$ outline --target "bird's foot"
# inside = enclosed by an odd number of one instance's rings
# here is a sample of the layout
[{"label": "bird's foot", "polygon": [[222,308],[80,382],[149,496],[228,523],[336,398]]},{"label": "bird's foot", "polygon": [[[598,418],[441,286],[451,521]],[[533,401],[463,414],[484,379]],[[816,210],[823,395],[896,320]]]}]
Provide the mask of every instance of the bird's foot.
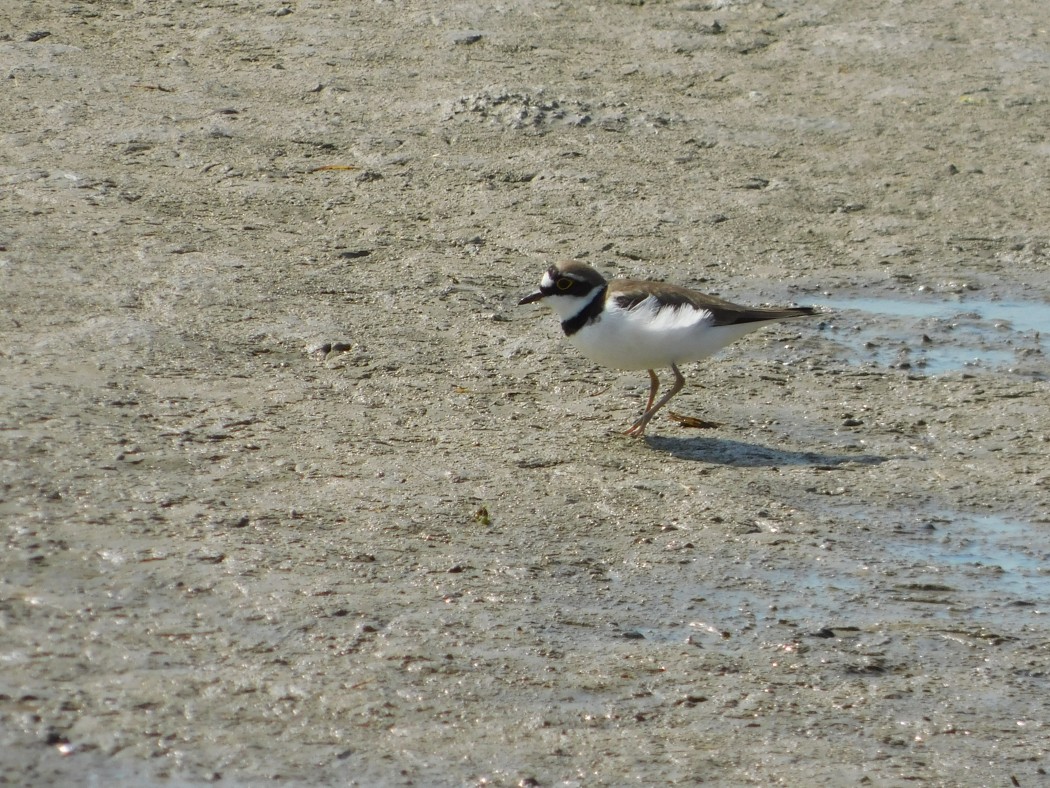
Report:
[{"label": "bird's foot", "polygon": [[626,430],[622,434],[633,437],[640,437],[644,436],[646,428],[651,418],[646,418],[647,413],[635,422]]},{"label": "bird's foot", "polygon": [[639,427],[631,425],[631,427],[621,433],[626,436],[635,437],[643,437],[645,428],[644,426]]}]

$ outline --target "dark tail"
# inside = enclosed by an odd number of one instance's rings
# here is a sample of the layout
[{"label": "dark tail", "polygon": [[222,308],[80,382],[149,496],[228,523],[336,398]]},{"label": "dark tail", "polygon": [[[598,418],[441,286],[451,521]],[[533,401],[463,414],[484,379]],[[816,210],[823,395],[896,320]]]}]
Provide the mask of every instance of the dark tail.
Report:
[{"label": "dark tail", "polygon": [[786,319],[798,317],[812,316],[820,313],[815,307],[795,307],[793,308],[776,308],[764,309],[760,308],[744,309],[735,315],[731,323],[736,324]]}]

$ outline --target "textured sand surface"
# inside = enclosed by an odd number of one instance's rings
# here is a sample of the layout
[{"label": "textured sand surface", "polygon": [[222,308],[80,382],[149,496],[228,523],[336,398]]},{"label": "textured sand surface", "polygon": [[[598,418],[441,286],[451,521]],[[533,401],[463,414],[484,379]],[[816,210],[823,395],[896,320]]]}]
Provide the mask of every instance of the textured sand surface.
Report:
[{"label": "textured sand surface", "polygon": [[[1044,2],[531,2],[32,2],[0,9],[0,783],[18,784],[647,785],[1043,785],[1050,762],[1050,367],[1040,330],[1050,296],[1050,35]],[[515,305],[556,258],[580,258],[609,275],[661,278],[748,304],[834,304],[821,319],[768,328],[687,371],[688,385],[672,409],[723,424],[693,431],[660,417],[644,442],[617,434],[641,412],[647,376],[593,367],[566,345],[549,310]],[[842,307],[856,297],[955,310],[935,318]],[[997,318],[997,303],[1034,316],[1034,328]],[[940,352],[980,361],[924,367]]]}]

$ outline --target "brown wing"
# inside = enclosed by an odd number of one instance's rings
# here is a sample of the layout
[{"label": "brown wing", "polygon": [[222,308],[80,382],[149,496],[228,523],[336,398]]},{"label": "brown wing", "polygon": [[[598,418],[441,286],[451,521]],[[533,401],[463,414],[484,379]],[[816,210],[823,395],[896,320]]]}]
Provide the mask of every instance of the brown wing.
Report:
[{"label": "brown wing", "polygon": [[629,310],[635,308],[649,297],[654,296],[663,307],[678,308],[687,305],[696,309],[710,312],[713,317],[713,325],[726,325],[784,319],[815,314],[815,309],[811,307],[785,308],[758,308],[742,306],[704,293],[679,286],[641,280],[617,279],[609,282],[609,293],[620,308]]}]

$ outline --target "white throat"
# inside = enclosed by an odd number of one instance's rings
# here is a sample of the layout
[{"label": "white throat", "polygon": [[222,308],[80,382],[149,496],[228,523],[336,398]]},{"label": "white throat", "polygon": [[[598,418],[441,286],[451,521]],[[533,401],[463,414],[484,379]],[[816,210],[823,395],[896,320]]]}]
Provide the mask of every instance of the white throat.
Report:
[{"label": "white throat", "polygon": [[563,322],[572,318],[588,306],[600,293],[602,287],[596,287],[583,296],[555,295],[547,297],[545,301],[559,316]]}]

